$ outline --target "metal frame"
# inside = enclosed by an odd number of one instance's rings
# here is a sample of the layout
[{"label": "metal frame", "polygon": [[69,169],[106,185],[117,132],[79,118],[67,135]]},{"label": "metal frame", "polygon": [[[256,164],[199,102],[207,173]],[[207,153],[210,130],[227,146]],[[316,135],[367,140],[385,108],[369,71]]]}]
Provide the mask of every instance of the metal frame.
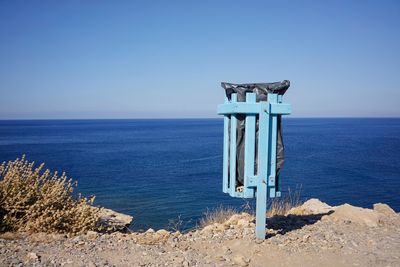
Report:
[{"label": "metal frame", "polygon": [[[265,228],[266,218],[267,198],[279,197],[280,193],[276,187],[276,157],[277,135],[277,115],[287,115],[291,113],[291,104],[282,103],[282,96],[275,94],[268,94],[268,101],[256,102],[256,93],[246,93],[246,102],[237,102],[237,93],[232,93],[230,101],[225,95],[225,103],[218,106],[218,114],[224,115],[224,140],[223,163],[223,192],[228,194],[233,197],[246,198],[252,198],[256,195],[256,235],[258,238],[265,239]],[[244,184],[242,193],[237,191],[236,178],[236,144],[237,134],[236,130],[237,124],[236,114],[245,114],[245,148],[244,171]],[[256,156],[255,148],[256,144],[256,116],[259,115],[258,148],[258,173],[254,173],[255,168],[254,163]]]}]

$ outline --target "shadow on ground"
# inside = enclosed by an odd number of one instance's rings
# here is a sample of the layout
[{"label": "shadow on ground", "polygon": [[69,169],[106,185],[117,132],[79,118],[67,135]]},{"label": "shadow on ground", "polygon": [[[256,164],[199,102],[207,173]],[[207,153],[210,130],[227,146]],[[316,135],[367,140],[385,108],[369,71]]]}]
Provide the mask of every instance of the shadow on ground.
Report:
[{"label": "shadow on ground", "polygon": [[293,215],[291,214],[287,216],[278,215],[272,216],[274,217],[267,218],[266,223],[267,229],[271,229],[275,232],[266,234],[266,238],[269,238],[279,234],[283,235],[291,231],[299,229],[306,225],[310,225],[315,223],[320,220],[324,216],[333,213],[332,211],[326,213],[309,215]]}]

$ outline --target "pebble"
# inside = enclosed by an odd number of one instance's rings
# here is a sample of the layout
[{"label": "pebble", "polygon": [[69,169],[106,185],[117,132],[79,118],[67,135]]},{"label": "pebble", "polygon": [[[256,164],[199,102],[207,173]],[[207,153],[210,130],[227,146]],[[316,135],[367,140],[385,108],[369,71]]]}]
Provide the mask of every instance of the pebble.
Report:
[{"label": "pebble", "polygon": [[27,259],[31,261],[39,261],[39,256],[37,254],[33,252],[29,252],[27,255]]}]

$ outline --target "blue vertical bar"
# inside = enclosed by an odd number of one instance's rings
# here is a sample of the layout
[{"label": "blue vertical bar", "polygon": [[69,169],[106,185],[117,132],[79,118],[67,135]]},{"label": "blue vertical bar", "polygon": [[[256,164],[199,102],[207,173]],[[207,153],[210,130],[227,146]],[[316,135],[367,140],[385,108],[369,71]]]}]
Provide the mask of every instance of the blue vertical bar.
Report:
[{"label": "blue vertical bar", "polygon": [[[236,186],[236,144],[237,134],[236,136],[237,120],[234,114],[231,115],[230,132],[230,151],[229,155],[230,163],[230,175],[229,180],[230,178],[229,189],[230,194],[233,198],[235,196]],[[238,94],[235,93],[231,94],[231,102],[233,103],[237,102],[237,95]]]},{"label": "blue vertical bar", "polygon": [[[228,171],[229,165],[229,129],[230,117],[231,116],[228,115],[224,116],[224,131],[223,152],[223,191],[224,193],[228,193],[228,188],[229,182],[228,184],[229,174],[229,169]],[[228,103],[229,101],[226,95],[225,96],[225,103]]]},{"label": "blue vertical bar", "polygon": [[[244,172],[244,198],[250,198],[254,197],[254,189],[249,187],[249,177],[254,175],[254,171],[255,149],[255,138],[256,114],[247,114],[245,122],[245,156],[244,163],[245,161]],[[246,93],[246,103],[256,103],[256,93]]]},{"label": "blue vertical bar", "polygon": [[267,113],[268,104],[265,102],[261,102],[262,106],[262,109],[259,115],[259,125],[258,148],[258,175],[259,179],[257,183],[256,194],[256,237],[261,239],[265,239],[266,210],[267,198],[267,186],[268,164],[268,157],[269,131],[269,117],[270,119],[269,113]]},{"label": "blue vertical bar", "polygon": [[[277,115],[271,115],[270,113],[270,124],[271,122],[270,131],[270,144],[269,157],[268,176],[269,174],[268,183],[268,197],[272,198],[276,197],[275,181],[276,177],[276,160],[277,138]],[[268,102],[271,103],[277,103],[278,101],[278,95],[276,94],[268,94]]]},{"label": "blue vertical bar", "polygon": [[278,95],[277,97],[277,101],[278,103],[282,103],[283,97],[282,95]]}]

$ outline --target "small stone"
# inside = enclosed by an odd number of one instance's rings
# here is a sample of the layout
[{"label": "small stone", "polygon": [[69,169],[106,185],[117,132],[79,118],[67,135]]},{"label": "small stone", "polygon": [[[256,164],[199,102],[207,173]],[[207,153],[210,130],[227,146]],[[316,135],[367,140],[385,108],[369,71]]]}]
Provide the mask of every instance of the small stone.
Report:
[{"label": "small stone", "polygon": [[240,214],[235,214],[231,216],[225,223],[227,225],[235,225],[237,224],[239,219],[241,218]]},{"label": "small stone", "polygon": [[204,227],[201,231],[201,233],[209,233],[213,231],[214,226],[212,225],[208,225]]},{"label": "small stone", "polygon": [[156,232],[156,233],[162,236],[169,236],[170,234],[170,232],[164,229],[161,229]]},{"label": "small stone", "polygon": [[220,262],[227,260],[221,255],[217,256],[216,259],[218,261],[222,261]]},{"label": "small stone", "polygon": [[40,259],[40,255],[39,257],[36,253],[32,252],[29,252],[27,255],[27,259],[31,261],[39,261]]},{"label": "small stone", "polygon": [[240,219],[239,221],[238,219],[237,225],[240,227],[245,227],[249,226],[249,221],[245,219]]},{"label": "small stone", "polygon": [[144,233],[154,233],[155,232],[154,229],[150,228]]},{"label": "small stone", "polygon": [[97,238],[99,235],[97,232],[89,230],[86,234],[86,236],[89,240],[93,240]]},{"label": "small stone", "polygon": [[302,238],[303,242],[306,242],[310,237],[310,235],[308,234],[304,235]]},{"label": "small stone", "polygon": [[213,226],[214,229],[212,230],[219,232],[221,232],[225,230],[225,226],[221,224],[217,223],[214,223]]},{"label": "small stone", "polygon": [[182,236],[182,235],[180,231],[177,231],[173,233],[174,238],[175,237],[179,237]]}]

